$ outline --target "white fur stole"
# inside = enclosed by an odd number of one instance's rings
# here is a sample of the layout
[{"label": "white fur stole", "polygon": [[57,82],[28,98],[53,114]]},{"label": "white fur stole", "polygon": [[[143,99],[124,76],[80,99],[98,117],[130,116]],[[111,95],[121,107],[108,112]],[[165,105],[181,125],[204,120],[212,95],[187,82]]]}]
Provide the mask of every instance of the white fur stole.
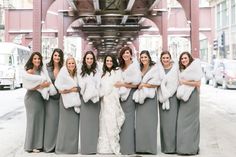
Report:
[{"label": "white fur stole", "polygon": [[[122,81],[126,83],[130,83],[134,85],[138,85],[141,81],[142,78],[140,68],[139,70],[139,66],[137,62],[138,61],[133,61],[133,63],[129,65],[129,66],[126,70],[122,71]],[[127,99],[131,90],[130,88],[122,87],[119,90],[119,92],[121,100],[122,101],[128,100]]]},{"label": "white fur stole", "polygon": [[85,103],[89,101],[90,100],[94,103],[95,103],[99,101],[99,94],[101,79],[101,75],[98,69],[94,76],[93,73],[90,73],[90,75],[86,74],[83,78],[80,74],[79,82],[80,92]]},{"label": "white fur stole", "polygon": [[168,73],[166,75],[164,69],[161,63],[160,66],[160,71],[162,79],[161,84],[157,91],[158,100],[162,103],[162,109],[165,110],[169,110],[170,108],[169,98],[173,96],[175,93],[178,87],[179,82],[178,77],[178,65],[177,63],[173,63],[172,67]]},{"label": "white fur stole", "polygon": [[[195,59],[186,69],[180,72],[179,77],[180,80],[185,80],[200,81],[202,76],[202,72],[200,60],[199,59]],[[180,100],[186,101],[188,100],[195,87],[182,84],[183,85],[179,85],[177,91],[177,98],[182,99]]]},{"label": "white fur stole", "polygon": [[[149,88],[143,87],[142,89],[138,89],[134,92],[133,97],[133,99],[136,103],[143,104],[146,98],[154,98],[156,93],[156,88]],[[159,67],[157,65],[153,65],[149,71],[144,75],[142,80],[141,83],[145,83],[153,85],[160,85],[161,81],[158,71]]]},{"label": "white fur stole", "polygon": [[[56,86],[58,90],[66,90],[70,89],[74,87],[78,87],[78,77],[79,76],[74,77],[74,79],[71,77],[66,67],[67,66],[63,66],[58,74],[58,75],[55,81],[55,86]],[[80,97],[78,92],[70,92],[72,93],[62,94],[61,95],[64,107],[67,109],[67,108],[74,107],[75,112],[79,113],[80,112],[80,108],[81,102]],[[78,75],[78,73],[76,74]]]},{"label": "white fur stole", "polygon": [[57,91],[52,83],[47,71],[46,67],[44,65],[41,70],[40,75],[32,74],[27,73],[29,72],[24,71],[22,75],[23,87],[30,90],[34,88],[45,81],[49,82],[51,83],[49,87],[46,87],[42,89],[37,89],[38,92],[40,92],[43,98],[43,99],[47,100],[49,99],[49,95],[53,95],[57,94]]}]

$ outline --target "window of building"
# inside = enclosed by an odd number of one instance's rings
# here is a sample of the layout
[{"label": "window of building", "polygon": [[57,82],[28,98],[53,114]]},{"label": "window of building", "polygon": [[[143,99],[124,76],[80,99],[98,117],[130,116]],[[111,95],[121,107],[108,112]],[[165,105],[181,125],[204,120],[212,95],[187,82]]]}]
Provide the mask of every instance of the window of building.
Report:
[{"label": "window of building", "polygon": [[229,18],[228,13],[228,9],[226,1],[222,2],[221,6],[222,4],[222,27],[224,27],[228,26]]},{"label": "window of building", "polygon": [[220,9],[221,5],[219,3],[217,6],[217,29],[220,29],[221,27],[221,15],[220,17],[221,13],[220,15],[221,11],[221,7]]},{"label": "window of building", "polygon": [[208,40],[206,39],[202,39],[204,40],[200,40],[200,56],[201,60],[206,61],[207,63],[208,59]]},{"label": "window of building", "polygon": [[236,12],[236,4],[235,0],[231,0],[231,22],[232,26],[234,24],[236,24],[236,14],[235,16]]},{"label": "window of building", "polygon": [[167,1],[168,7],[175,8],[180,8],[181,7],[180,3],[176,0],[169,0]]},{"label": "window of building", "polygon": [[209,7],[209,2],[206,0],[200,0],[199,2],[199,6],[202,7]]}]

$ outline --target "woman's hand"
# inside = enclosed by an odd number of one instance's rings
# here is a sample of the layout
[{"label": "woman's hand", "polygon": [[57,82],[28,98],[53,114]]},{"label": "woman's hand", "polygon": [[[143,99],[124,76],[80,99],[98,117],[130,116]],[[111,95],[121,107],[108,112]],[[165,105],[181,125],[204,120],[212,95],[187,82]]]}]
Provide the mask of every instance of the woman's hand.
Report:
[{"label": "woman's hand", "polygon": [[142,89],[143,87],[147,87],[145,83],[140,83],[138,87],[138,89]]},{"label": "woman's hand", "polygon": [[44,81],[44,82],[40,84],[32,89],[31,90],[43,89],[44,88],[49,87],[51,83],[46,81]]},{"label": "woman's hand", "polygon": [[182,85],[186,84],[186,80],[181,79],[180,81],[179,81],[181,85]]},{"label": "woman's hand", "polygon": [[69,91],[72,92],[78,92],[78,88],[76,87],[71,88]]},{"label": "woman's hand", "polygon": [[187,80],[183,80],[183,79],[179,81],[181,85],[187,85],[197,87],[199,88],[201,84],[201,81],[197,81],[189,80],[191,81]]},{"label": "woman's hand", "polygon": [[78,92],[78,88],[76,87],[74,87],[70,89],[60,90],[59,89],[59,93],[63,94],[67,94],[73,92]]},{"label": "woman's hand", "polygon": [[117,88],[121,88],[120,87],[124,86],[123,82],[119,81],[117,82],[113,85]]},{"label": "woman's hand", "polygon": [[67,89],[63,90],[59,90],[59,93],[62,94],[67,94],[71,92]]},{"label": "woman's hand", "polygon": [[39,88],[42,88],[40,89],[44,88],[49,87],[51,83],[47,81],[43,81],[45,82],[41,83]]}]

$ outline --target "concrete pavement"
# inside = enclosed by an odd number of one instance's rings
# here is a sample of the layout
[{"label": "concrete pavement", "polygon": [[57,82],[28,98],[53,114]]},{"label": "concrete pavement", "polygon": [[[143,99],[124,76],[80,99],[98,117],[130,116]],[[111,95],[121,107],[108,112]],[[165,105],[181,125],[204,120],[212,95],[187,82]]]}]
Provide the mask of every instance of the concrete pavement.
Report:
[{"label": "concrete pavement", "polygon": [[[236,90],[228,90],[216,89],[212,87],[203,85],[201,89],[201,102],[200,119],[201,125],[200,132],[201,130],[200,143],[200,153],[197,157],[234,157],[236,153]],[[86,157],[86,155],[57,155],[53,153],[37,153],[39,154],[32,153],[28,153],[24,152],[23,148],[25,132],[25,110],[23,104],[23,98],[21,98],[21,107],[17,107],[12,114],[9,114],[7,119],[5,114],[5,119],[1,118],[0,121],[0,157],[52,157],[57,156],[70,157],[74,156],[79,157]],[[155,156],[162,157],[180,157],[180,155],[170,155],[164,154],[160,152],[160,144],[158,144],[158,154]],[[17,89],[21,92],[17,92],[18,98],[23,96],[25,91],[24,89]],[[90,155],[88,156],[104,157],[102,156],[111,157],[115,157],[115,155]],[[130,155],[134,157],[136,156],[151,157],[156,155]],[[125,157],[128,155],[120,155],[120,157]]]}]

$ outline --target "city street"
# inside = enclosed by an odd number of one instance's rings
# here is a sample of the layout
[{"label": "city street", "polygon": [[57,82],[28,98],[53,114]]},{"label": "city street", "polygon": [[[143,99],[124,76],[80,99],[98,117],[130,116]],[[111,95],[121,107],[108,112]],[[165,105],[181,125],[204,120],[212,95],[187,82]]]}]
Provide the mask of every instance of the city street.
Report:
[{"label": "city street", "polygon": [[[207,85],[202,85],[201,90],[201,109],[200,116],[201,126],[200,149],[200,153],[197,157],[231,157],[235,156],[236,152],[236,132],[235,134],[236,126],[236,90],[224,90],[219,88],[217,89],[211,86]],[[44,157],[59,156],[52,153],[48,154],[44,153],[35,154],[29,153],[24,152],[23,147],[24,143],[25,129],[25,116],[24,99],[25,89],[20,88],[13,91],[8,89],[0,90],[0,153],[0,157]],[[158,144],[158,157],[176,157],[180,155],[167,155],[160,152],[160,144]],[[153,155],[136,155],[145,157]],[[84,156],[82,155],[71,155],[74,156]],[[104,155],[96,155],[99,156],[106,156]],[[62,156],[68,156],[66,155],[59,155]],[[135,154],[130,156],[136,156]]]}]

